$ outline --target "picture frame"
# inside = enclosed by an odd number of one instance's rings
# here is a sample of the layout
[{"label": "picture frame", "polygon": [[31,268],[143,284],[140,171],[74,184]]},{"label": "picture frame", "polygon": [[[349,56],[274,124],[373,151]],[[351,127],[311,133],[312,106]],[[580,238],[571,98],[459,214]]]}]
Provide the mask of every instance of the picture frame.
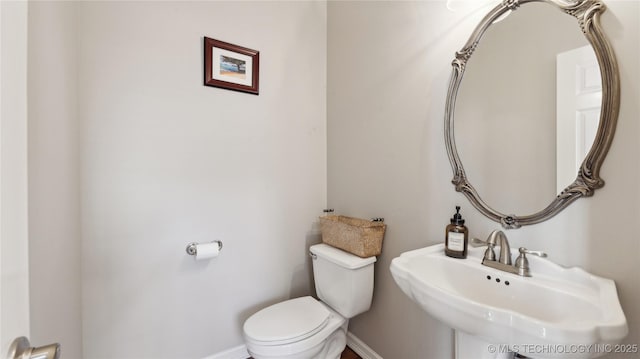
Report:
[{"label": "picture frame", "polygon": [[210,38],[204,36],[204,85],[259,95],[259,51],[236,45]]}]

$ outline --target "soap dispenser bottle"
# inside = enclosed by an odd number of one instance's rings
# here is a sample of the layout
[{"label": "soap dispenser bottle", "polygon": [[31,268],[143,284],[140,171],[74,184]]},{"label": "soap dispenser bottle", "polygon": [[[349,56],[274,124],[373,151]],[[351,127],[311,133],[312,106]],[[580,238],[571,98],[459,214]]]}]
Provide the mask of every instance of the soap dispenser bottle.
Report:
[{"label": "soap dispenser bottle", "polygon": [[464,223],[465,222],[460,213],[460,206],[456,206],[456,212],[450,220],[451,224],[446,227],[445,248],[445,255],[456,258],[467,258],[468,236],[468,230]]}]

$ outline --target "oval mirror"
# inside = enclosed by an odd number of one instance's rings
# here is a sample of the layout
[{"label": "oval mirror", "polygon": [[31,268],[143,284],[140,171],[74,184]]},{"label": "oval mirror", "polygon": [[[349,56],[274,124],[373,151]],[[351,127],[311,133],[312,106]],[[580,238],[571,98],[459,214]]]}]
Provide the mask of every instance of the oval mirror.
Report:
[{"label": "oval mirror", "polygon": [[454,59],[445,112],[445,142],[454,174],[453,183],[457,191],[461,191],[480,212],[509,229],[548,220],[578,198],[591,195],[605,183],[599,176],[599,171],[613,138],[619,107],[619,79],[615,57],[600,25],[599,16],[606,8],[600,0],[506,0],[489,12],[478,25],[463,48]]}]

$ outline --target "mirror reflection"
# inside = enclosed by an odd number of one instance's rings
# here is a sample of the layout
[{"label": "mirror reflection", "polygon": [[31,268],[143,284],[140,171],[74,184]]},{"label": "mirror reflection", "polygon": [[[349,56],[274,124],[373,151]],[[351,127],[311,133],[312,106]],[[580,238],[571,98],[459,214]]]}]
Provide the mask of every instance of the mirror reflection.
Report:
[{"label": "mirror reflection", "polygon": [[600,118],[602,95],[602,89],[601,76],[596,56],[591,46],[587,45],[558,54],[556,70],[556,192],[560,193],[566,186],[574,180],[580,166],[594,142]]},{"label": "mirror reflection", "polygon": [[598,66],[593,50],[582,33],[574,18],[545,3],[529,3],[489,27],[467,64],[457,97],[455,112],[455,139],[458,152],[468,178],[484,201],[499,212],[523,214],[534,213],[544,208],[567,186],[575,180],[580,164],[591,147],[600,116],[601,86]]}]

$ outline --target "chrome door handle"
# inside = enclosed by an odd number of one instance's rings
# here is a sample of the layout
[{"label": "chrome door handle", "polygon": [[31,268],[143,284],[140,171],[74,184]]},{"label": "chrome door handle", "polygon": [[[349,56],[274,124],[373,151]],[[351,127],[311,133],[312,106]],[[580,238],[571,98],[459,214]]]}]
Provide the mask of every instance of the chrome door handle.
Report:
[{"label": "chrome door handle", "polygon": [[9,349],[8,359],[60,359],[60,345],[57,343],[50,344],[45,346],[35,348],[30,346],[29,340],[25,337],[17,337],[12,343]]}]

